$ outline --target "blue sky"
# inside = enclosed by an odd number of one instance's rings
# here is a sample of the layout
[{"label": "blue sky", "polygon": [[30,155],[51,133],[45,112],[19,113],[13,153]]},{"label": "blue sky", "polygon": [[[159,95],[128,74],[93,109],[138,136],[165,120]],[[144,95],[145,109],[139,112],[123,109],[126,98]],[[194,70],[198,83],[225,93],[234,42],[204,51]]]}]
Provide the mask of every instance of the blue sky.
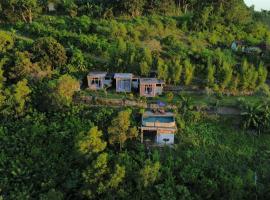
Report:
[{"label": "blue sky", "polygon": [[270,10],[270,0],[244,0],[248,6],[254,5],[255,6],[255,10],[259,10],[263,9],[266,10]]}]

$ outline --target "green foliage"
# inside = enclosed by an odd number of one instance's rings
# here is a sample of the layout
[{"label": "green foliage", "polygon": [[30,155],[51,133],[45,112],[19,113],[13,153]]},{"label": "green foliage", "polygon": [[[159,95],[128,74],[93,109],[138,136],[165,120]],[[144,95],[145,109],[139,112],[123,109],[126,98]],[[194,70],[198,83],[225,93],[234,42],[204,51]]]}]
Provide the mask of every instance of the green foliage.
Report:
[{"label": "green foliage", "polygon": [[159,162],[151,163],[151,161],[147,160],[145,166],[141,169],[139,173],[142,184],[143,187],[147,187],[152,184],[158,179],[160,167],[160,163]]},{"label": "green foliage", "polygon": [[259,86],[263,86],[261,85],[265,84],[267,77],[268,72],[266,68],[264,67],[262,63],[260,63],[258,69],[258,81],[257,85]]},{"label": "green foliage", "polygon": [[268,104],[253,105],[245,104],[245,102],[243,106],[242,104],[243,109],[242,116],[242,126],[246,129],[254,129],[259,133],[269,130],[270,110],[270,108]]},{"label": "green foliage", "polygon": [[28,87],[28,83],[26,79],[22,79],[24,80],[18,82],[12,89],[14,101],[15,106],[15,110],[18,115],[22,114],[24,111],[26,103],[29,101],[29,94],[31,93],[31,89]]},{"label": "green foliage", "polygon": [[213,66],[210,60],[208,60],[207,71],[207,80],[206,78],[207,82],[207,86],[212,87],[213,87],[213,86],[215,83],[215,75],[216,69],[214,65]]},{"label": "green foliage", "polygon": [[166,94],[166,99],[167,97],[168,102],[172,102],[173,98],[174,98],[174,94],[171,92],[170,92]]},{"label": "green foliage", "polygon": [[47,37],[43,38],[40,38],[35,41],[33,45],[32,50],[34,54],[34,59],[43,63],[51,66],[55,68],[60,67],[66,64],[67,60],[65,48],[53,38],[51,37]]},{"label": "green foliage", "polygon": [[83,153],[84,154],[94,153],[98,153],[102,151],[106,148],[106,142],[103,142],[101,138],[102,136],[102,132],[97,129],[99,128],[95,127],[92,127],[87,133],[86,135],[81,136],[81,137],[78,142],[78,146],[79,152]]},{"label": "green foliage", "polygon": [[[153,0],[86,1],[64,0],[53,1],[57,10],[53,14],[47,15],[48,1],[22,0],[0,1],[0,98],[0,199],[176,199],[269,199],[270,162],[269,145],[269,103],[249,105],[243,108],[242,116],[229,116],[224,117],[210,115],[208,105],[218,105],[235,106],[237,97],[223,96],[223,92],[235,95],[256,92],[254,96],[244,96],[245,101],[258,102],[269,95],[269,88],[266,84],[268,73],[270,34],[268,26],[269,12],[256,12],[246,7],[242,0],[215,1]],[[204,85],[209,95],[189,94],[190,98],[174,96],[172,92],[161,98],[171,101],[178,99],[175,110],[178,129],[173,148],[163,148],[147,147],[137,141],[141,110],[121,110],[115,107],[79,104],[75,95],[80,86],[79,82],[73,77],[80,77],[83,89],[84,78],[89,71],[128,72],[147,77],[157,72],[157,76],[168,84],[179,86],[185,85],[203,91]],[[233,40],[240,41],[246,46],[258,46],[263,49],[261,54],[257,54],[231,51],[230,47]],[[110,90],[106,90],[105,96],[122,96],[110,94]],[[237,129],[241,120],[244,130]],[[129,98],[136,101],[136,96],[131,94]],[[121,151],[116,150],[115,144],[119,144]],[[258,137],[249,133],[262,133]],[[205,104],[205,107],[193,106],[198,104]],[[139,98],[146,103],[147,99]],[[215,92],[220,95],[210,95]]]},{"label": "green foliage", "polygon": [[169,80],[170,84],[171,82],[175,84],[176,85],[180,83],[181,79],[181,77],[183,69],[181,62],[180,64],[180,59],[178,58],[176,58],[172,60],[169,64]]},{"label": "green foliage", "polygon": [[9,50],[13,48],[14,42],[13,37],[5,32],[4,31],[0,31],[0,52],[3,53],[4,53]]},{"label": "green foliage", "polygon": [[34,17],[40,13],[41,9],[37,0],[6,0],[8,1],[1,2],[0,5],[4,12],[3,13],[3,17],[9,21],[10,22],[15,22],[19,20],[23,20],[25,22],[32,23]]},{"label": "green foliage", "polygon": [[131,125],[130,117],[131,117],[132,110],[128,109],[127,110],[121,111],[118,114],[112,121],[110,126],[108,127],[109,141],[110,144],[119,143],[119,147],[121,151],[123,147],[123,146],[127,139],[131,139],[135,137],[137,137],[137,133],[136,128],[133,128],[129,125]]},{"label": "green foliage", "polygon": [[220,86],[222,90],[223,90],[228,87],[232,79],[233,71],[232,67],[228,63],[224,62],[223,65],[220,70]]},{"label": "green foliage", "polygon": [[166,63],[161,59],[159,58],[157,61],[157,68],[158,78],[163,80],[167,80],[168,76],[168,67]]},{"label": "green foliage", "polygon": [[184,73],[184,83],[186,86],[190,85],[194,76],[194,72],[195,68],[190,62],[189,60],[185,60],[184,65],[185,66]]},{"label": "green foliage", "polygon": [[242,89],[245,90],[251,89],[251,90],[255,88],[256,86],[257,81],[258,77],[258,73],[253,65],[250,66],[247,62],[248,61],[244,60],[241,66],[241,81]]}]

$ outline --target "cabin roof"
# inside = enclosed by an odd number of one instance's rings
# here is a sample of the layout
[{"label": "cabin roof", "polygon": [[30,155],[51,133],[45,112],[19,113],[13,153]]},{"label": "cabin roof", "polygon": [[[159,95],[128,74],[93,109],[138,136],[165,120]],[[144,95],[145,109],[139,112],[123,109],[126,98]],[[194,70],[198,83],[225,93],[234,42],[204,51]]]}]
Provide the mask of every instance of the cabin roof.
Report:
[{"label": "cabin roof", "polygon": [[115,73],[114,76],[114,78],[119,78],[122,79],[120,78],[127,79],[132,79],[133,75],[132,73]]},{"label": "cabin roof", "polygon": [[103,78],[104,77],[107,75],[107,72],[103,72],[93,71],[95,72],[90,72],[88,75],[88,76],[93,77]]},{"label": "cabin roof", "polygon": [[160,80],[156,78],[140,78],[140,83],[143,84],[163,84],[166,83],[162,80]]}]

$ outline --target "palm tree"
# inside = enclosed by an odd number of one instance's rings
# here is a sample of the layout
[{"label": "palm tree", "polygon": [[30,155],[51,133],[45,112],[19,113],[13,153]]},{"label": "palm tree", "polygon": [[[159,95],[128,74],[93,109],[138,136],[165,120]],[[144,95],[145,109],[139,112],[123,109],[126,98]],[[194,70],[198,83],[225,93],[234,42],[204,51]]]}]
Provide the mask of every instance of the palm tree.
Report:
[{"label": "palm tree", "polygon": [[264,129],[266,124],[267,124],[270,122],[267,123],[267,117],[265,116],[269,116],[269,110],[266,115],[265,110],[265,106],[264,104],[260,104],[254,105],[247,104],[243,106],[245,111],[241,113],[242,117],[242,123],[244,128],[247,129],[254,129],[260,134]]}]

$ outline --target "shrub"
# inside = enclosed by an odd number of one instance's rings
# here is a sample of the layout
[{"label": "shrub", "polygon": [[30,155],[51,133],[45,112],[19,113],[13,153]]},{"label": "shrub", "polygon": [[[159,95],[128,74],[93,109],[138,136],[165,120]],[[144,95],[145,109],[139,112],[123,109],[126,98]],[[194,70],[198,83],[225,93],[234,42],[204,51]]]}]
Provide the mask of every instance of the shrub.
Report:
[{"label": "shrub", "polygon": [[174,97],[174,94],[171,92],[170,92],[166,94],[166,99],[167,97],[168,102],[172,102]]},{"label": "shrub", "polygon": [[261,85],[257,88],[255,92],[256,94],[261,96],[270,97],[270,89],[268,85],[267,84],[263,84]]}]

